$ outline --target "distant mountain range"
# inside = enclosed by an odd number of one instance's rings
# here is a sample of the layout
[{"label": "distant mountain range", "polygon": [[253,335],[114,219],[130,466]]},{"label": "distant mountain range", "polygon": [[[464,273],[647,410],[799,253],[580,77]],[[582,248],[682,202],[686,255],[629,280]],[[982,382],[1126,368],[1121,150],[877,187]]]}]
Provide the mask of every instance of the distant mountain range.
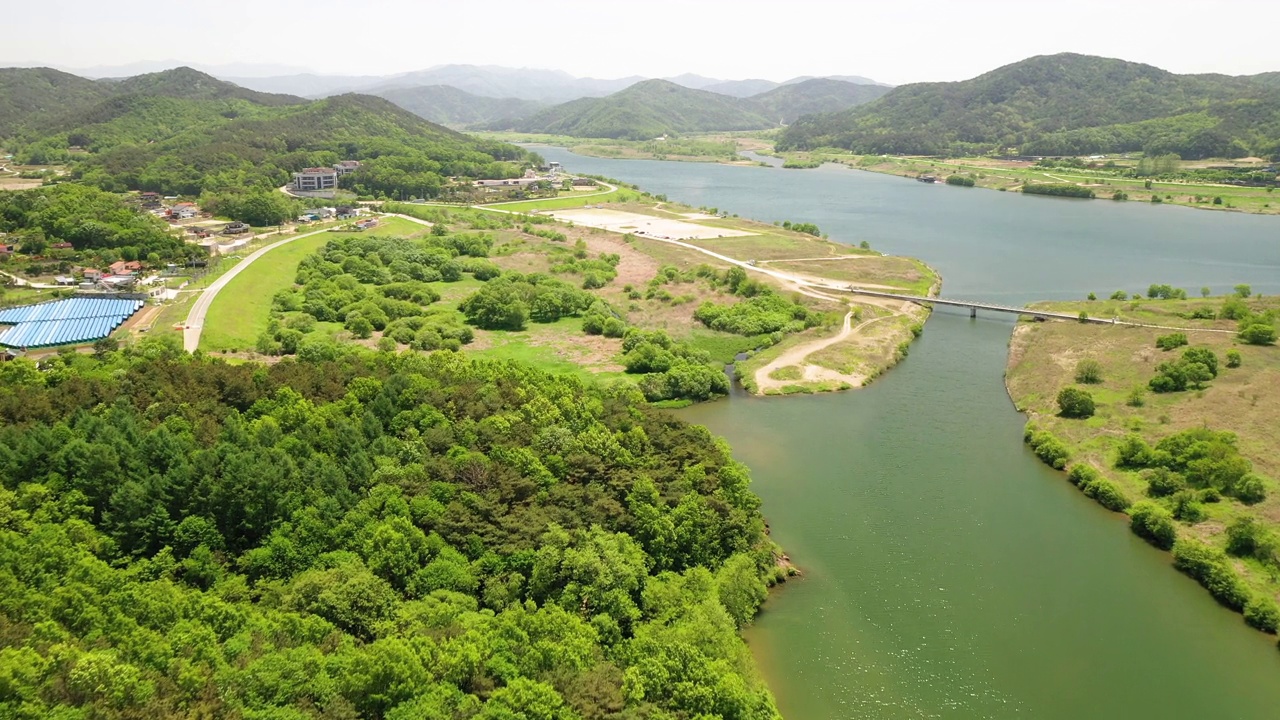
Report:
[{"label": "distant mountain range", "polygon": [[[219,75],[222,79],[258,91],[315,97],[352,92],[379,94],[386,90],[433,85],[447,85],[482,97],[530,100],[546,104],[554,104],[585,97],[603,97],[650,78],[635,76],[613,79],[580,78],[561,71],[536,69],[454,64],[438,66],[424,70],[385,76],[329,76],[306,73],[261,77]],[[665,79],[688,88],[705,90],[740,97],[747,97],[786,84],[801,82],[811,77],[794,78],[783,83],[766,80],[729,81],[692,74],[685,74]],[[881,84],[860,76],[841,76],[833,78],[859,84]]]},{"label": "distant mountain range", "polygon": [[[837,110],[872,101],[890,90],[885,86],[859,85],[839,80],[816,78],[790,84],[783,84],[751,97],[746,98],[686,87],[667,80],[646,80],[604,98],[583,98],[549,108],[522,119],[489,122],[488,129],[508,130],[585,137],[645,140],[661,136],[698,132],[766,129],[792,122],[802,114]],[[745,92],[747,85],[739,85],[732,89]],[[724,87],[722,82],[707,87]]]},{"label": "distant mountain range", "polygon": [[961,82],[908,84],[893,89],[877,101],[833,113],[806,116],[789,126],[779,139],[779,149],[844,148],[863,153],[966,154],[1013,151],[1039,155],[1069,155],[1142,151],[1152,154],[1176,153],[1186,159],[1280,154],[1280,73],[1238,77],[1219,75],[1177,75],[1153,66],[1113,59],[1066,53],[1030,58]]}]

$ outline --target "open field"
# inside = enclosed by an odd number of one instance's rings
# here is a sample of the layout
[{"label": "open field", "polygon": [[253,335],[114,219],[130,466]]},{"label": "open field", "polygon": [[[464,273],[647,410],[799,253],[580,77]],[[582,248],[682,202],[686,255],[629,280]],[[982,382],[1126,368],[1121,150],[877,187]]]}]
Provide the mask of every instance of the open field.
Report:
[{"label": "open field", "polygon": [[648,235],[660,238],[686,240],[744,236],[754,234],[746,230],[713,227],[685,220],[669,219],[610,209],[582,209],[551,212],[547,214],[561,221],[598,228],[624,234]]},{"label": "open field", "polygon": [[771,260],[761,263],[771,268],[807,276],[821,277],[866,287],[893,288],[910,294],[927,295],[937,276],[921,261],[914,258],[861,254],[842,258],[791,260]]},{"label": "open field", "polygon": [[[1236,433],[1239,452],[1253,463],[1254,471],[1263,476],[1269,496],[1257,505],[1247,506],[1226,496],[1219,502],[1204,502],[1205,520],[1193,524],[1179,523],[1179,534],[1191,534],[1223,547],[1226,523],[1243,513],[1261,518],[1280,530],[1280,347],[1252,346],[1238,342],[1234,333],[1188,332],[1189,347],[1211,348],[1219,358],[1218,376],[1202,388],[1161,394],[1145,391],[1159,363],[1178,359],[1185,347],[1165,352],[1156,347],[1155,339],[1170,332],[1166,330],[1059,322],[1023,323],[1015,329],[1005,383],[1017,407],[1029,414],[1033,422],[1065,441],[1072,454],[1072,463],[1086,462],[1117,484],[1132,501],[1145,499],[1148,484],[1138,473],[1113,466],[1118,444],[1129,434],[1136,433],[1153,445],[1162,438],[1179,431],[1202,427]],[[1116,313],[1123,320],[1234,330],[1236,322],[1179,318],[1200,308],[1221,308],[1223,298],[1174,301],[1111,302],[1107,310],[1099,312],[1100,303],[1045,303],[1035,307],[1076,312]],[[1087,420],[1068,419],[1057,416],[1056,395],[1060,389],[1075,384],[1075,365],[1085,359],[1097,360],[1102,368],[1102,382],[1080,386],[1091,393],[1097,406],[1096,414]],[[1255,587],[1275,596],[1280,591],[1280,575],[1252,560],[1235,560],[1237,567]],[[1254,299],[1247,301],[1254,310],[1280,307],[1280,299]],[[1237,368],[1227,368],[1223,360],[1230,349],[1241,353],[1243,363]],[[1143,399],[1140,406],[1131,405],[1130,397],[1137,387]]]},{"label": "open field", "polygon": [[613,187],[613,189],[593,190],[588,192],[580,191],[571,191],[567,194],[555,198],[521,201],[507,201],[481,205],[477,207],[498,209],[511,212],[529,212],[570,208],[576,208],[604,203],[626,202],[640,198],[642,193],[625,188]]}]

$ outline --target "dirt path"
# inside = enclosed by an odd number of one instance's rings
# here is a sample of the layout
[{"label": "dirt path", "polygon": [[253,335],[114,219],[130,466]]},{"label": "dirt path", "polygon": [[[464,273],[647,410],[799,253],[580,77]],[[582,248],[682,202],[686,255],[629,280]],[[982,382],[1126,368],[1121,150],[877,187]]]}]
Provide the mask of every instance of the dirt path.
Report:
[{"label": "dirt path", "polygon": [[[756,371],[755,380],[759,393],[799,382],[810,382],[828,380],[847,383],[854,387],[860,387],[866,378],[861,375],[846,375],[827,368],[805,363],[806,359],[811,355],[843,341],[870,325],[894,316],[882,316],[865,321],[854,327],[852,321],[854,313],[850,311],[845,316],[842,330],[834,336],[820,339],[791,348],[765,366]],[[775,371],[788,366],[799,366],[803,373],[801,380],[777,380],[769,376]]]}]

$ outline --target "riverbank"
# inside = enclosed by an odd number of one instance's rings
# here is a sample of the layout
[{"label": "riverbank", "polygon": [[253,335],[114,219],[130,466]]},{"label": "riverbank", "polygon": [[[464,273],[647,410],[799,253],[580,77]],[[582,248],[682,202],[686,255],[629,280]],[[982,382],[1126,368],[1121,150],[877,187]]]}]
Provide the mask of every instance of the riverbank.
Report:
[{"label": "riverbank", "polygon": [[[923,157],[867,156],[821,151],[773,153],[784,160],[784,167],[807,169],[829,162],[860,170],[912,178],[927,175],[934,176],[941,185],[953,175],[973,184],[969,187],[1008,192],[1021,192],[1028,186],[1070,186],[1093,194],[1093,199],[1117,202],[1138,202],[1175,205],[1214,211],[1259,214],[1280,214],[1280,196],[1266,188],[1241,187],[1225,184],[1159,180],[1120,176],[1106,172],[1064,168],[1044,168],[1027,161],[984,158],[942,159]],[[961,186],[950,188],[958,191],[970,188]]]},{"label": "riverbank", "polygon": [[[1280,622],[1280,506],[1280,455],[1280,348],[1243,343],[1236,333],[1241,312],[1261,317],[1280,311],[1280,299],[1218,297],[1187,300],[1125,300],[1040,304],[1047,309],[1189,328],[1185,331],[1063,323],[1021,323],[1011,340],[1005,384],[1016,406],[1029,416],[1029,441],[1045,461],[1071,472],[1070,480],[1108,509],[1129,513],[1134,532],[1160,548],[1174,551],[1175,565],[1208,586],[1223,604],[1245,613],[1249,623],[1273,633]],[[1096,409],[1084,419],[1062,417],[1057,393],[1068,386],[1088,392]],[[1209,371],[1186,382],[1179,368],[1199,360]],[[1166,388],[1160,376],[1172,378]]]},{"label": "riverbank", "polygon": [[580,155],[608,159],[643,159],[679,162],[698,162],[734,165],[754,165],[758,163],[738,154],[744,151],[772,151],[773,144],[759,132],[730,132],[695,134],[680,137],[638,141],[604,138],[584,138],[556,135],[504,132],[471,133],[481,138],[522,145],[544,145],[568,149]]}]

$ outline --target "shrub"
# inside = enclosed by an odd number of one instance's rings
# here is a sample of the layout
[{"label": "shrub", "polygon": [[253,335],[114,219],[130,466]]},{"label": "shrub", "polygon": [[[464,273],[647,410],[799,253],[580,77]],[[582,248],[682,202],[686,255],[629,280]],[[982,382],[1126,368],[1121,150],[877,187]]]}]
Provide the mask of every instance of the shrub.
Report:
[{"label": "shrub", "polygon": [[1221,603],[1234,610],[1242,611],[1250,599],[1223,552],[1191,538],[1183,538],[1176,541],[1173,547],[1174,566],[1199,582]]},{"label": "shrub", "polygon": [[1159,505],[1150,501],[1144,501],[1136,504],[1130,509],[1130,525],[1132,532],[1160,549],[1169,550],[1173,547],[1177,539],[1177,534],[1175,522],[1169,512]]},{"label": "shrub", "polygon": [[1123,301],[1128,299],[1128,294],[1124,291],[1120,290],[1113,293],[1110,297],[1111,300],[1118,300]]},{"label": "shrub", "polygon": [[1106,478],[1099,477],[1098,479],[1082,488],[1085,495],[1095,500],[1104,507],[1115,512],[1120,512],[1129,507],[1130,501],[1116,485]]},{"label": "shrub", "polygon": [[1022,187],[1023,194],[1033,194],[1064,197],[1083,198],[1091,199],[1095,197],[1093,189],[1070,184],[1029,184]]},{"label": "shrub", "polygon": [[1275,343],[1277,337],[1277,333],[1274,327],[1270,325],[1259,323],[1254,323],[1241,330],[1238,336],[1240,340],[1248,344],[1255,345],[1269,345]]},{"label": "shrub", "polygon": [[1227,526],[1225,531],[1226,539],[1226,552],[1231,555],[1239,557],[1250,557],[1256,553],[1266,532],[1262,524],[1257,518],[1247,515],[1242,515],[1232,520]]},{"label": "shrub", "polygon": [[1253,505],[1263,501],[1266,497],[1266,488],[1261,478],[1257,474],[1249,473],[1239,480],[1234,487],[1234,495],[1243,503],[1247,505]]},{"label": "shrub", "polygon": [[1168,335],[1164,335],[1157,338],[1156,345],[1159,349],[1167,351],[1178,347],[1187,345],[1188,341],[1187,336],[1183,333],[1173,333]]},{"label": "shrub", "polygon": [[1252,627],[1270,634],[1276,634],[1280,624],[1280,610],[1274,600],[1268,597],[1255,596],[1246,604],[1243,615],[1246,623]]},{"label": "shrub", "polygon": [[956,186],[971,187],[975,186],[975,180],[970,177],[959,175],[951,175],[946,178],[946,184]]},{"label": "shrub", "polygon": [[1157,467],[1144,472],[1143,476],[1147,483],[1147,494],[1152,497],[1167,497],[1186,489],[1185,481],[1181,475],[1162,467]]},{"label": "shrub", "polygon": [[1068,473],[1068,479],[1072,484],[1082,488],[1091,484],[1099,480],[1101,476],[1092,466],[1081,464],[1075,464],[1070,469]]},{"label": "shrub", "polygon": [[1139,386],[1132,389],[1126,399],[1126,405],[1133,407],[1143,407],[1145,404],[1145,389]]},{"label": "shrub", "polygon": [[1185,489],[1173,494],[1171,504],[1171,512],[1176,519],[1192,524],[1196,524],[1205,520],[1207,515],[1202,505],[1199,501],[1197,493],[1192,490]]},{"label": "shrub", "polygon": [[1071,456],[1065,444],[1048,432],[1036,430],[1029,425],[1023,439],[1031,446],[1034,453],[1045,463],[1056,469],[1063,470]]},{"label": "shrub", "polygon": [[1226,367],[1231,368],[1237,368],[1241,366],[1242,362],[1242,354],[1237,350],[1233,349],[1226,352]]},{"label": "shrub", "polygon": [[1073,387],[1066,387],[1061,390],[1057,397],[1057,403],[1060,409],[1060,413],[1063,417],[1074,418],[1084,418],[1091,417],[1095,411],[1095,405],[1092,395],[1086,391]]},{"label": "shrub", "polygon": [[1076,366],[1075,371],[1075,378],[1078,383],[1087,384],[1097,384],[1102,382],[1102,367],[1100,362],[1095,359],[1087,358],[1079,361]]}]

